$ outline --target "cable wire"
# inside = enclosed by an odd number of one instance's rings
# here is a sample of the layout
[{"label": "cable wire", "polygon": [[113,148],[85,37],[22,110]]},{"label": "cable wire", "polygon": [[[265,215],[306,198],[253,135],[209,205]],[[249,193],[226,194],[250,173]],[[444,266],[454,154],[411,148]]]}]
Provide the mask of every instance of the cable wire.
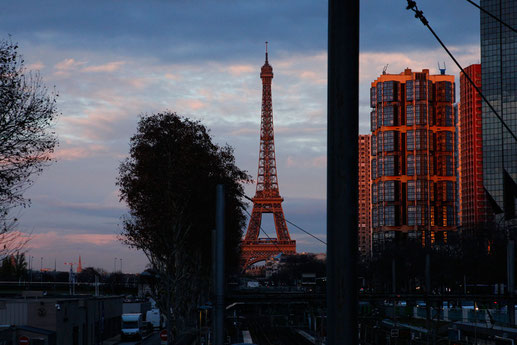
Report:
[{"label": "cable wire", "polygon": [[[309,232],[303,229],[297,225],[284,218],[286,222],[294,226],[305,233],[322,243],[326,245],[327,245],[327,243]],[[248,200],[254,202],[252,201],[254,200],[246,195],[242,195]],[[246,211],[250,217],[251,219],[251,216],[247,210]],[[265,233],[261,227],[260,229]],[[267,234],[266,235],[267,237]],[[269,236],[268,237],[269,239]]]},{"label": "cable wire", "polygon": [[517,33],[517,29],[514,28],[497,17],[483,8],[482,7],[471,0],[465,0],[468,2],[479,9],[480,10],[494,19],[514,32]]},{"label": "cable wire", "polygon": [[[275,246],[279,251],[279,252],[283,254],[282,250],[280,248],[270,236],[265,232],[261,226],[259,226],[260,229],[266,236]],[[245,209],[244,209],[245,211],[249,216],[251,219],[251,214]]]},{"label": "cable wire", "polygon": [[303,229],[297,225],[286,219],[285,219],[287,223],[288,223],[294,226],[308,235],[312,237],[322,243],[326,245],[328,244],[324,241],[320,239],[314,235]]},{"label": "cable wire", "polygon": [[423,11],[419,10],[415,1],[411,0],[407,0],[408,4],[406,8],[408,10],[412,10],[415,14],[415,18],[420,19],[424,26],[426,26],[437,40],[464,75],[477,92],[489,107],[502,124],[508,131],[515,141],[517,141],[517,137],[502,118],[497,112],[478,87],[464,70],[449,50],[438,36],[430,26],[428,21],[423,14]]}]

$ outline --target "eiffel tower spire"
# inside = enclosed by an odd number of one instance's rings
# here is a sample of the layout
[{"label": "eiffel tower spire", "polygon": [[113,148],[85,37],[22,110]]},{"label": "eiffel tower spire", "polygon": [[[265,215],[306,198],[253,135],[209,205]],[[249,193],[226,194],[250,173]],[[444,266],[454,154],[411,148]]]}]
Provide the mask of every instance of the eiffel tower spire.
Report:
[{"label": "eiffel tower spire", "polygon": [[[259,159],[255,198],[253,198],[253,208],[246,234],[241,247],[242,251],[243,267],[246,268],[254,263],[266,260],[271,256],[281,253],[292,254],[296,252],[296,242],[290,238],[281,203],[284,201],[279,192],[276,163],[271,88],[273,76],[273,69],[268,60],[267,41],[266,43],[265,62],[261,69],[260,76],[262,80],[262,102]],[[264,213],[273,213],[277,238],[259,238],[262,217]]]}]

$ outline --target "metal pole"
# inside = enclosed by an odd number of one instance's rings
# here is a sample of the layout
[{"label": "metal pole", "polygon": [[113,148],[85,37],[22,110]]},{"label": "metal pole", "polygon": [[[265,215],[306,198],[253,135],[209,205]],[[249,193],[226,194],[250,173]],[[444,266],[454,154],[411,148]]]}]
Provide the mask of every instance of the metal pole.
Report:
[{"label": "metal pole", "polygon": [[327,153],[327,323],[328,345],[342,344],[347,345],[358,344],[358,325],[357,318],[358,298],[357,294],[358,208],[358,95],[359,73],[359,0],[329,0],[328,39],[328,86]]},{"label": "metal pole", "polygon": [[430,341],[430,334],[432,325],[431,324],[431,312],[432,310],[430,304],[431,285],[430,264],[431,266],[429,247],[426,247],[425,262],[425,283],[426,311],[426,323],[427,335],[426,340],[428,345]]},{"label": "metal pole", "polygon": [[515,268],[514,264],[515,256],[515,245],[513,239],[509,239],[507,246],[507,277],[509,302],[507,307],[510,326],[515,324],[515,305],[513,300],[515,285],[514,280]]},{"label": "metal pole", "polygon": [[214,331],[215,341],[215,345],[224,345],[224,248],[225,228],[224,209],[225,211],[224,198],[224,190],[223,185],[219,184],[216,189],[216,276],[215,295],[216,299],[215,312],[215,327]]}]

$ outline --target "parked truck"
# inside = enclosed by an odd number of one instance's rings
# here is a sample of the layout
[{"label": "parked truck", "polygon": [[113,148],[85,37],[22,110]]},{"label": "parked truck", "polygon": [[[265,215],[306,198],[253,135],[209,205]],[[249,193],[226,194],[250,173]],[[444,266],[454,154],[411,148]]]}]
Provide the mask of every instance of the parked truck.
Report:
[{"label": "parked truck", "polygon": [[143,335],[144,328],[143,324],[142,315],[141,313],[128,313],[126,314],[122,314],[121,338],[125,340],[128,339],[141,339]]}]

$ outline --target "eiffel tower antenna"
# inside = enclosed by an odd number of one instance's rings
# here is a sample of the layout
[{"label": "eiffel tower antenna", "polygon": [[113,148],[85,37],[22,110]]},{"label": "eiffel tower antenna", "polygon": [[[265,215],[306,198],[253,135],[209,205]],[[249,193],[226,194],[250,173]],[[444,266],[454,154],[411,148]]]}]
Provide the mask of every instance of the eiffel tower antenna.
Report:
[{"label": "eiffel tower antenna", "polygon": [[[271,88],[273,76],[273,68],[268,62],[267,41],[266,44],[266,59],[260,74],[263,89],[261,119],[260,142],[258,172],[256,187],[256,193],[253,199],[253,207],[247,231],[241,246],[243,267],[245,269],[257,262],[264,261],[279,253],[290,254],[296,253],[296,242],[290,238],[282,206],[283,199],[280,195],[278,184],[274,140],[274,133]],[[273,213],[277,238],[259,238],[262,216],[264,213]]]}]

